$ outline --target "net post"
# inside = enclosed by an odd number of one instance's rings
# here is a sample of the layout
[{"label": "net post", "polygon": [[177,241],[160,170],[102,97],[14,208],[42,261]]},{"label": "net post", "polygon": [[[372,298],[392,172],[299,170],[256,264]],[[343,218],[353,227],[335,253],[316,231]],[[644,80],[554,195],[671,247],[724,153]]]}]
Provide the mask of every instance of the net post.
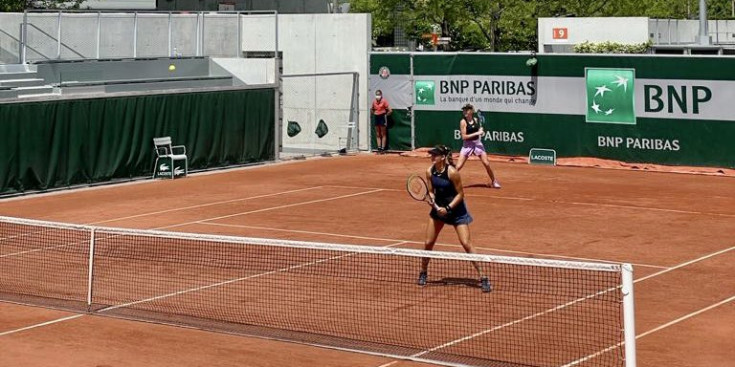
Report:
[{"label": "net post", "polygon": [[[364,96],[366,103],[367,113],[366,120],[367,120],[365,132],[366,138],[366,143],[365,150],[372,153],[373,125],[372,103],[375,91],[370,89],[370,77],[372,65],[371,60],[372,50],[372,43],[370,35],[372,34],[372,17],[367,25],[368,42],[367,53],[367,73],[366,78],[367,82],[368,92],[366,96]],[[358,142],[358,148],[359,146],[359,140]]]},{"label": "net post", "polygon": [[355,116],[354,120],[355,124],[355,131],[353,131],[354,136],[352,137],[353,149],[359,150],[360,134],[360,108],[359,104],[360,98],[360,84],[359,80],[360,76],[359,72],[355,72],[354,77],[355,82],[354,87],[355,92],[354,95],[354,99],[355,107],[354,105]]},{"label": "net post", "polygon": [[199,12],[202,14],[202,23],[200,27],[199,25],[199,33],[201,38],[199,42],[199,54],[196,56],[208,56],[204,54],[204,53],[206,49],[206,44],[203,42],[207,40],[206,39],[205,37],[206,31],[205,27],[207,23],[207,13],[203,12]]},{"label": "net post", "polygon": [[[167,38],[167,51],[168,49],[167,55],[169,58],[172,57],[172,13],[168,11]],[[196,47],[197,45],[196,56],[200,56],[198,54],[199,48],[198,50],[199,44],[199,16],[197,13],[197,30],[196,34],[197,40]]]},{"label": "net post", "polygon": [[62,13],[62,11],[58,11],[57,18],[57,55],[56,59],[61,59],[62,48],[61,33]]},{"label": "net post", "polygon": [[90,234],[89,254],[88,267],[88,283],[87,302],[88,312],[91,311],[92,305],[93,283],[94,256],[95,240],[95,228],[92,228]]},{"label": "net post", "polygon": [[411,150],[416,150],[415,127],[415,104],[416,100],[414,86],[414,54],[412,51],[410,54],[409,61],[410,65],[409,70],[410,71],[409,78],[409,82],[411,86],[411,97],[412,99],[409,108],[410,117],[411,139]]},{"label": "net post", "polygon": [[196,56],[202,56],[202,31],[201,27],[202,21],[202,16],[201,12],[197,12],[196,25]]},{"label": "net post", "polygon": [[137,58],[137,54],[138,34],[138,12],[134,12],[134,17],[133,38],[133,58]]},{"label": "net post", "polygon": [[[279,38],[278,40],[279,34],[279,28],[278,15],[279,15],[278,11],[274,11],[275,30],[274,41],[275,42],[274,49],[276,59],[278,60],[279,44]],[[276,71],[278,71],[280,66],[276,65],[276,66]]]},{"label": "net post", "polygon": [[243,57],[242,36],[242,29],[241,12],[237,12],[236,14],[237,24],[237,41],[238,45],[237,46],[237,58],[241,58]]},{"label": "net post", "polygon": [[274,18],[274,81],[275,85],[274,92],[274,142],[274,161],[276,162],[280,161],[280,154],[282,150],[283,140],[281,128],[282,130],[282,117],[283,103],[282,99],[283,91],[281,71],[281,61],[279,55],[279,33],[278,12],[275,10],[273,14]]},{"label": "net post", "polygon": [[625,352],[625,367],[636,367],[636,342],[634,296],[633,265],[627,263],[622,265],[622,284],[623,306],[623,317]]},{"label": "net post", "polygon": [[27,60],[27,50],[28,34],[27,30],[28,26],[28,11],[24,9],[23,18],[23,22],[21,32],[22,45],[21,54],[21,60],[20,60],[22,64],[26,64]]},{"label": "net post", "polygon": [[95,57],[96,59],[100,59],[100,54],[101,44],[100,46],[101,38],[101,13],[99,10],[97,13],[96,35],[96,48]]}]

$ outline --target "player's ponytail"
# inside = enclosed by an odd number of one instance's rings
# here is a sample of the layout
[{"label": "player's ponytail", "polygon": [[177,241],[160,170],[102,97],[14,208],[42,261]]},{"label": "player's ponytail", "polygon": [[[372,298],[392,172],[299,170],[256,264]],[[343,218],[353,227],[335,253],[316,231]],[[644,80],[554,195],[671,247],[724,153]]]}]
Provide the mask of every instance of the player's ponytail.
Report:
[{"label": "player's ponytail", "polygon": [[452,152],[450,148],[444,145],[441,145],[440,148],[442,152],[445,157],[445,163],[451,166],[456,168],[453,158]]},{"label": "player's ponytail", "polygon": [[472,104],[468,103],[462,107],[462,111],[463,117],[467,123],[470,123],[470,120],[468,118],[468,111],[472,111],[473,113],[473,120],[475,119],[474,112],[474,107]]},{"label": "player's ponytail", "polygon": [[456,168],[455,162],[454,161],[453,156],[451,152],[450,151],[446,157],[446,163],[451,166]]}]

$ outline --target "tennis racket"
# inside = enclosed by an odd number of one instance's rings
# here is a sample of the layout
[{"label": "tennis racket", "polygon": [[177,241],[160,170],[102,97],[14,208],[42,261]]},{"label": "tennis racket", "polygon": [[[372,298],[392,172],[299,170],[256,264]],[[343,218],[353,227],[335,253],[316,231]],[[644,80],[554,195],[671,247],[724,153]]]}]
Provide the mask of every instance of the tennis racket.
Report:
[{"label": "tennis racket", "polygon": [[[428,192],[428,186],[425,180],[420,176],[416,174],[412,174],[407,181],[407,190],[410,196],[414,199],[418,201],[423,201],[430,205],[436,210],[437,210],[437,214],[441,216],[438,212],[439,208],[433,201],[430,196]],[[449,212],[447,209],[447,213]]]},{"label": "tennis racket", "polygon": [[483,115],[481,110],[479,109],[477,110],[477,114],[479,125],[479,127],[484,129],[485,118]]},{"label": "tennis racket", "polygon": [[420,176],[416,174],[413,174],[408,177],[406,188],[408,193],[414,200],[427,202],[430,206],[434,204],[428,192],[428,186],[425,180]]},{"label": "tennis racket", "polygon": [[428,192],[428,186],[425,180],[420,176],[416,174],[412,174],[408,179],[406,188],[410,196],[414,199],[418,201],[423,201],[433,207],[437,210],[439,209],[433,201],[430,196]]}]

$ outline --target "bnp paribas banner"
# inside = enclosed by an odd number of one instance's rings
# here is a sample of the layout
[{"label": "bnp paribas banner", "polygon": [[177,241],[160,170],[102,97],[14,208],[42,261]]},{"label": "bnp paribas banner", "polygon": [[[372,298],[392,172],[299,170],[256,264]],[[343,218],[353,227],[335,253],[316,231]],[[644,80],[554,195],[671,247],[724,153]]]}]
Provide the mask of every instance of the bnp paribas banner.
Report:
[{"label": "bnp paribas banner", "polygon": [[416,76],[413,84],[415,110],[440,111],[459,111],[464,104],[470,103],[482,111],[497,112],[585,115],[586,122],[636,124],[636,117],[735,121],[735,81],[648,79],[636,79],[634,69],[586,68],[584,77],[533,77],[486,75]]},{"label": "bnp paribas banner", "polygon": [[[735,94],[735,58],[700,58],[644,56],[601,56],[539,55],[537,67],[528,67],[525,62],[529,56],[490,54],[430,54],[404,54],[407,61],[401,63],[379,56],[372,57],[371,89],[382,89],[385,97],[413,113],[413,143],[418,147],[445,144],[458,148],[462,143],[459,128],[462,106],[470,102],[486,119],[483,140],[490,153],[524,155],[534,148],[554,149],[560,156],[589,156],[634,162],[735,167]],[[400,72],[391,73],[391,67]]]}]

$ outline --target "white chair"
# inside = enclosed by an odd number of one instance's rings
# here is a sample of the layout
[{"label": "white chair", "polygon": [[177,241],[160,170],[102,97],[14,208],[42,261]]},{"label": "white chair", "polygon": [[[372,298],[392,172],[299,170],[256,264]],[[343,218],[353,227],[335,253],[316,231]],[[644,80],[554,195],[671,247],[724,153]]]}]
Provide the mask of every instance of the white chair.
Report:
[{"label": "white chair", "polygon": [[[188,176],[188,158],[186,154],[186,149],[183,145],[173,146],[171,136],[165,137],[153,138],[156,157],[154,168],[153,178],[155,178],[158,167],[159,160],[168,160],[170,163],[170,168],[171,179],[175,178],[176,174],[174,162],[183,160],[185,165],[184,170],[184,176]],[[178,150],[181,152],[174,152]]]}]

